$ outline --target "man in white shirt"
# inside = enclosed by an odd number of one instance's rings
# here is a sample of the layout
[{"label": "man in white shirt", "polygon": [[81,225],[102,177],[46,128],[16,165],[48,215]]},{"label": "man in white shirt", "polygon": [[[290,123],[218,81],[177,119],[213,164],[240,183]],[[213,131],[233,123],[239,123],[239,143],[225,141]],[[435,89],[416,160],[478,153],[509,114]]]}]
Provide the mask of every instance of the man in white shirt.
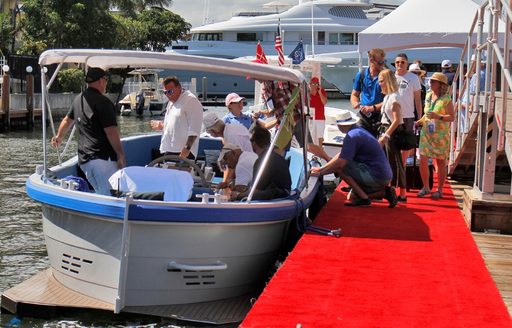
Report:
[{"label": "man in white shirt", "polygon": [[[254,152],[244,151],[237,145],[231,144],[225,144],[222,149],[219,158],[219,167],[226,167],[232,170],[235,170],[235,179],[233,183],[230,183],[232,192],[245,192],[247,189],[253,178],[253,170],[254,164],[258,157]],[[218,187],[226,187],[229,185],[222,183]]]},{"label": "man in white shirt", "polygon": [[[421,85],[418,76],[408,71],[409,64],[407,55],[404,53],[399,53],[395,59],[395,65],[396,69],[395,74],[399,87],[398,92],[400,96],[401,112],[405,127],[409,132],[414,132],[415,115],[418,119],[422,117],[422,113],[423,107],[421,103]],[[411,151],[402,151],[402,157],[404,165]]]},{"label": "man in white shirt", "polygon": [[208,112],[203,119],[206,132],[215,137],[221,137],[223,140],[223,144],[225,145],[229,143],[237,145],[244,151],[248,151],[252,152],[252,146],[250,141],[251,135],[247,128],[240,124],[225,124],[216,114],[212,112]]},{"label": "man in white shirt", "polygon": [[150,124],[154,130],[163,130],[160,148],[160,152],[164,155],[177,155],[191,159],[195,159],[198,153],[199,135],[200,135],[203,121],[203,109],[201,104],[195,96],[189,91],[182,88],[179,80],[175,77],[168,77],[163,81],[164,89],[164,93],[169,100],[166,110],[164,121],[158,121],[152,120]]}]

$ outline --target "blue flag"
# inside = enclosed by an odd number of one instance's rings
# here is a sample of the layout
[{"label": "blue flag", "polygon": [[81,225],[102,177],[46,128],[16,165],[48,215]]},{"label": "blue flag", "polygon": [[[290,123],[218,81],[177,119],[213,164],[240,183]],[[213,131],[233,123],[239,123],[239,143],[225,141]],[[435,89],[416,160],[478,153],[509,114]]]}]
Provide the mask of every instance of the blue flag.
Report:
[{"label": "blue flag", "polygon": [[292,59],[292,63],[296,65],[300,64],[305,59],[305,55],[302,41],[299,41],[298,45],[295,48],[290,54],[288,57],[291,59]]}]

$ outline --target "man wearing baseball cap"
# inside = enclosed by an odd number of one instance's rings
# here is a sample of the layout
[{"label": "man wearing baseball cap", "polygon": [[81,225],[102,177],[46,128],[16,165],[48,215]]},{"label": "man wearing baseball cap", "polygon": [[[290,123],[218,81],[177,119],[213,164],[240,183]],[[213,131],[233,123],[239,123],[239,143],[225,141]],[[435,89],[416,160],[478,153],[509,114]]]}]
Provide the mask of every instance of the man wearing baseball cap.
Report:
[{"label": "man wearing baseball cap", "polygon": [[347,110],[341,110],[337,115],[337,125],[341,132],[345,133],[342,151],[335,156],[327,163],[321,167],[313,167],[311,170],[311,175],[316,176],[337,172],[341,177],[352,189],[347,197],[350,202],[345,203],[346,206],[367,206],[371,205],[371,199],[381,199],[384,197],[389,203],[390,208],[395,207],[397,203],[397,198],[395,188],[389,186],[392,177],[392,173],[390,165],[382,148],[376,138],[367,130],[362,127],[357,125],[360,119],[355,113]]},{"label": "man wearing baseball cap", "polygon": [[311,135],[314,143],[318,145],[318,146],[322,146],[323,142],[323,138],[325,127],[325,106],[327,103],[327,94],[325,90],[320,86],[320,82],[318,77],[312,77],[309,84],[310,92],[310,107],[314,108],[314,113],[313,120],[309,123],[311,123]]},{"label": "man wearing baseball cap", "polygon": [[72,106],[60,125],[56,136],[51,139],[51,143],[54,147],[58,147],[74,122],[78,131],[78,152],[79,166],[84,172],[87,179],[97,193],[109,195],[111,187],[108,180],[112,174],[126,165],[124,152],[121,144],[119,131],[116,120],[115,107],[105,95],[108,78],[105,71],[100,68],[93,67],[88,69],[85,80],[89,87],[74,99]]},{"label": "man wearing baseball cap", "polygon": [[245,98],[240,96],[236,93],[231,93],[226,96],[225,100],[225,104],[229,111],[229,113],[224,116],[223,120],[225,124],[240,124],[244,126],[249,130],[254,120],[253,116],[251,114],[242,112],[243,111],[244,103]]},{"label": "man wearing baseball cap", "polygon": [[453,73],[452,65],[451,61],[448,59],[446,59],[442,61],[441,65],[442,73],[447,76],[448,80],[448,85],[450,85],[451,86],[455,75],[454,71]]}]

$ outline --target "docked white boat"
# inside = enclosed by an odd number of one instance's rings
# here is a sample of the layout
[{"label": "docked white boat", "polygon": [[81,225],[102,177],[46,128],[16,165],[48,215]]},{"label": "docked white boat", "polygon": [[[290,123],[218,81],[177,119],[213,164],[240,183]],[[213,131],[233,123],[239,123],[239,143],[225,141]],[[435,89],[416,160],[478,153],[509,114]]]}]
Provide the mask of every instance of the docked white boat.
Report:
[{"label": "docked white boat", "polygon": [[145,68],[143,69],[137,69],[133,70],[128,73],[129,77],[124,83],[123,88],[123,92],[126,96],[117,103],[120,105],[120,114],[123,116],[128,116],[135,112],[137,116],[142,116],[146,111],[152,115],[161,113],[167,100],[163,93],[163,89],[159,74],[162,70],[149,69]]},{"label": "docked white boat", "polygon": [[[308,168],[306,153],[295,149],[288,151],[292,181],[292,192],[288,198],[265,201],[246,200],[239,202],[226,202],[222,196],[201,194],[197,202],[195,186],[207,187],[209,183],[208,171],[194,165],[192,171],[183,171],[170,168],[145,167],[152,161],[151,150],[159,146],[160,134],[149,134],[122,139],[128,167],[120,173],[120,192],[163,192],[163,200],[146,200],[109,196],[77,190],[75,183],[66,181],[65,177],[79,175],[76,157],[51,168],[47,162],[48,140],[46,126],[43,124],[43,142],[44,162],[26,181],[27,194],[42,205],[43,228],[50,264],[43,280],[51,280],[52,288],[26,287],[32,291],[40,291],[37,297],[30,297],[15,287],[2,295],[2,306],[13,313],[18,310],[17,304],[36,304],[40,306],[94,307],[95,302],[103,305],[97,308],[109,309],[116,313],[122,312],[155,313],[154,309],[168,308],[155,314],[194,320],[190,316],[173,313],[179,304],[192,304],[216,301],[223,302],[258,290],[265,281],[267,274],[284,242],[292,220],[302,217],[314,198],[318,188],[318,179],[307,175]],[[252,63],[235,62],[231,60],[163,53],[111,50],[48,50],[40,56],[39,63],[42,68],[48,65],[72,63],[90,67],[114,68],[131,67],[178,69],[228,73],[261,81],[279,81],[301,89],[300,94],[305,95],[306,81],[299,71]],[[220,149],[221,145],[219,139],[201,139],[199,157],[205,149]],[[122,188],[124,178],[131,181],[144,180],[147,189]],[[77,295],[86,301],[70,302],[58,298],[67,293]],[[238,300],[246,310],[250,305],[248,300]],[[49,88],[51,84],[44,80],[42,84]],[[215,320],[200,319],[206,323]]]},{"label": "docked white boat", "polygon": [[[375,23],[379,19],[398,6],[401,1],[392,1],[393,4],[378,4],[386,1],[352,0],[332,0],[302,1],[281,13],[261,12],[251,14],[247,13],[240,13],[225,21],[196,27],[191,30],[191,39],[174,44],[168,51],[174,51],[178,53],[225,58],[234,58],[254,55],[257,42],[259,41],[267,55],[276,54],[275,46],[275,36],[279,23],[284,53],[289,55],[301,40],[304,45],[305,55],[315,56],[330,53],[344,53],[348,55],[338,55],[338,59],[343,57],[343,62],[326,66],[331,73],[324,74],[328,81],[339,89],[343,94],[350,94],[352,87],[352,79],[358,68],[359,63],[358,48],[358,33]],[[232,92],[247,94],[252,92],[251,87],[239,80],[233,81],[226,80],[217,75],[208,77],[208,93],[213,95]],[[193,77],[202,78],[193,74],[187,74],[185,79]]]}]

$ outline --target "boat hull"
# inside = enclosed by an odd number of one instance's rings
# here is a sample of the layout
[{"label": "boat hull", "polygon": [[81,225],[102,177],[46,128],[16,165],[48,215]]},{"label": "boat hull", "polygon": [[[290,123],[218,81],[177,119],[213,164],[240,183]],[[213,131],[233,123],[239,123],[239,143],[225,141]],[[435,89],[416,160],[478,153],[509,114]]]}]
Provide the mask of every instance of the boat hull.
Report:
[{"label": "boat hull", "polygon": [[[215,300],[237,296],[257,289],[271,266],[286,234],[289,220],[281,220],[262,223],[245,223],[225,224],[156,222],[146,221],[129,223],[129,240],[125,258],[126,264],[124,306],[136,306],[191,303]],[[115,303],[120,291],[122,242],[123,230],[123,221],[92,216],[50,206],[43,206],[43,229],[54,277],[65,286],[88,296],[110,303]],[[180,264],[197,267],[197,271],[177,269]],[[219,267],[212,270],[203,270],[207,266]]]}]

